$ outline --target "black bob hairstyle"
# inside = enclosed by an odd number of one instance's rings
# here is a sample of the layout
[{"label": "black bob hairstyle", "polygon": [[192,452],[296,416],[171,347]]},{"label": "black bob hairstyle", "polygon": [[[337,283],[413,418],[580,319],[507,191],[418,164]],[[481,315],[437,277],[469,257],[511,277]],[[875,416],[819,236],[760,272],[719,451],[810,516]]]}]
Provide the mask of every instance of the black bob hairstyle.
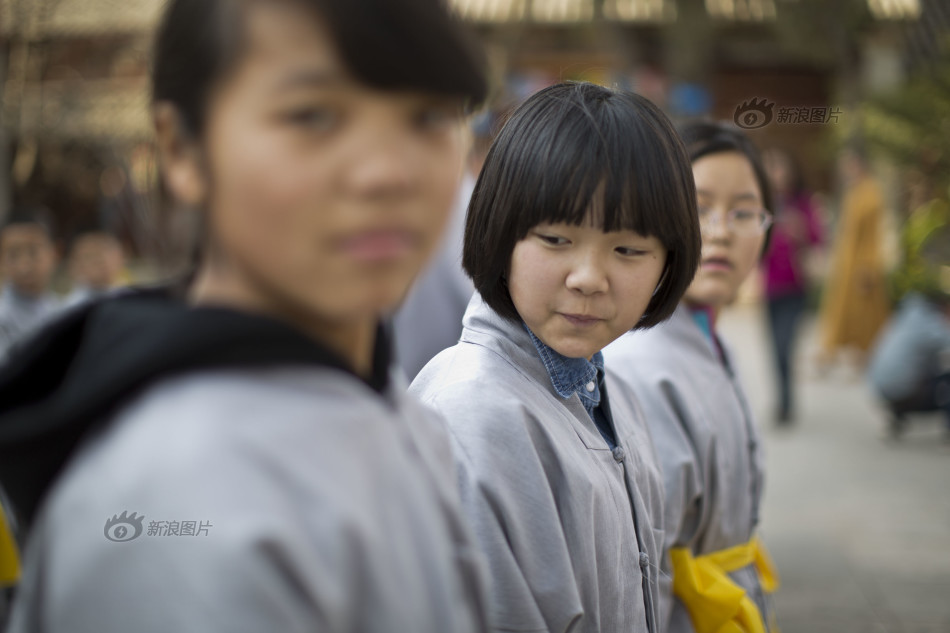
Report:
[{"label": "black bob hairstyle", "polygon": [[[774,216],[776,210],[773,191],[759,151],[749,138],[736,126],[729,123],[708,121],[693,121],[679,125],[678,130],[689,155],[690,161],[694,162],[706,156],[726,152],[737,152],[745,156],[753,170],[765,209]],[[770,226],[763,242],[762,253],[768,250],[772,227]]]},{"label": "black bob hairstyle", "polygon": [[[700,256],[701,241],[691,163],[670,121],[654,104],[640,96],[588,83],[562,83],[543,89],[527,99],[512,114],[490,149],[468,206],[462,264],[484,301],[505,319],[520,320],[506,283],[514,246],[540,223],[602,223],[602,231],[632,230],[643,235],[656,237],[667,249],[667,258],[659,285],[636,328],[648,328],[669,318],[694,276]],[[593,217],[588,212],[594,208],[604,209]]]},{"label": "black bob hairstyle", "polygon": [[186,132],[194,138],[203,134],[209,96],[218,83],[237,66],[244,51],[246,9],[249,4],[293,3],[311,11],[327,29],[347,69],[363,84],[377,89],[418,91],[461,98],[470,108],[480,104],[488,93],[483,54],[462,23],[450,14],[443,0],[251,0],[169,0],[156,35],[152,73],[152,102],[169,102],[177,108]]}]

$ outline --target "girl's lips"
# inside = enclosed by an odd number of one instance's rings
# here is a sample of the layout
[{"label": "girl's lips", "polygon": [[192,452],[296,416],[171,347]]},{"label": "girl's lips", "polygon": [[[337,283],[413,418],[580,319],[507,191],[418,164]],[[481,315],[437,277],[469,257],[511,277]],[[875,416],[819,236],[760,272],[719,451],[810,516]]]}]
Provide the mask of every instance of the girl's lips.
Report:
[{"label": "girl's lips", "polygon": [[576,327],[590,327],[602,321],[604,319],[588,315],[571,314],[563,313],[558,313],[570,323]]},{"label": "girl's lips", "polygon": [[720,258],[710,257],[702,260],[701,265],[703,270],[712,271],[731,271],[734,267],[730,261],[724,258]]},{"label": "girl's lips", "polygon": [[374,263],[389,261],[403,257],[416,248],[418,240],[414,232],[404,229],[377,229],[354,234],[345,238],[340,241],[341,250],[350,257],[359,261]]}]

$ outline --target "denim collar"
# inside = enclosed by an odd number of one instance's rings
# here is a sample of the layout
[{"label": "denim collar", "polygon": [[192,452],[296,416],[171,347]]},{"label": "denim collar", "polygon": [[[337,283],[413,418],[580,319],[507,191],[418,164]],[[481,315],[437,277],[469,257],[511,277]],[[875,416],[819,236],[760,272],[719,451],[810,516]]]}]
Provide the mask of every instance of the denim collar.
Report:
[{"label": "denim collar", "polygon": [[540,357],[555,390],[562,398],[569,398],[576,392],[585,408],[592,417],[594,409],[599,405],[601,397],[600,383],[604,370],[603,354],[599,351],[593,355],[591,360],[567,357],[555,351],[540,340],[528,327],[524,325]]}]

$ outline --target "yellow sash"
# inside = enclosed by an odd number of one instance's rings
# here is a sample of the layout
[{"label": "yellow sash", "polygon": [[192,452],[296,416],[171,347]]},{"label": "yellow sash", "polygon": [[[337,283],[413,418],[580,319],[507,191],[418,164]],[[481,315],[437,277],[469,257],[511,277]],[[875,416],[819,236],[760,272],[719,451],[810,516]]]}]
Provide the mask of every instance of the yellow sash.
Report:
[{"label": "yellow sash", "polygon": [[5,512],[0,505],[0,587],[14,585],[18,581],[20,574],[20,565],[17,545],[16,544],[7,521]]},{"label": "yellow sash", "polygon": [[[775,591],[779,584],[778,577],[772,562],[758,537],[754,537],[748,543],[697,557],[693,556],[689,548],[678,548],[670,550],[673,574],[673,593],[682,601],[688,612],[697,633],[767,633],[768,629],[756,604],[727,574],[752,564],[757,568],[763,590],[768,593]],[[773,623],[772,632],[778,633]]]}]

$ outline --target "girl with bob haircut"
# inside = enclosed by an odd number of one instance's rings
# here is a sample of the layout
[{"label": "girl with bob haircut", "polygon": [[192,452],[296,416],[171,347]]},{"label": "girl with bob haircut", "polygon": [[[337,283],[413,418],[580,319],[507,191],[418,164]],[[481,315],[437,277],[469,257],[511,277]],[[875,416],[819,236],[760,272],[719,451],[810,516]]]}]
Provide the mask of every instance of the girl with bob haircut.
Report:
[{"label": "girl with bob haircut", "polygon": [[158,31],[153,73],[154,119],[165,187],[178,202],[202,214],[206,228],[199,264],[186,288],[134,292],[82,306],[18,352],[0,374],[0,480],[30,530],[24,572],[9,630],[83,633],[183,631],[472,632],[488,630],[481,569],[453,480],[449,441],[442,422],[405,394],[382,321],[395,307],[437,243],[462,171],[462,111],[486,95],[481,57],[438,0],[171,0]]},{"label": "girl with bob haircut", "polygon": [[735,127],[719,123],[699,122],[685,125],[679,130],[692,162],[703,241],[701,266],[671,319],[651,330],[627,333],[603,352],[619,381],[639,399],[644,411],[662,470],[666,493],[664,527],[666,548],[672,565],[671,582],[664,583],[661,595],[661,629],[670,632],[764,633],[770,629],[771,612],[766,594],[776,588],[777,579],[757,534],[763,477],[760,441],[744,394],[729,353],[715,331],[718,311],[734,300],[741,284],[756,266],[767,243],[773,208],[766,173],[755,146]]},{"label": "girl with bob haircut", "polygon": [[465,314],[460,342],[431,360],[409,389],[447,418],[453,445],[463,503],[491,570],[490,614],[495,630],[565,632],[626,631],[659,632],[655,609],[662,538],[660,529],[662,489],[648,434],[635,404],[606,377],[600,349],[629,329],[650,327],[668,317],[694,274],[700,247],[694,194],[687,156],[672,126],[659,109],[642,97],[590,84],[558,84],[534,94],[516,109],[492,146],[473,193],[466,222],[463,263],[477,290]]}]

